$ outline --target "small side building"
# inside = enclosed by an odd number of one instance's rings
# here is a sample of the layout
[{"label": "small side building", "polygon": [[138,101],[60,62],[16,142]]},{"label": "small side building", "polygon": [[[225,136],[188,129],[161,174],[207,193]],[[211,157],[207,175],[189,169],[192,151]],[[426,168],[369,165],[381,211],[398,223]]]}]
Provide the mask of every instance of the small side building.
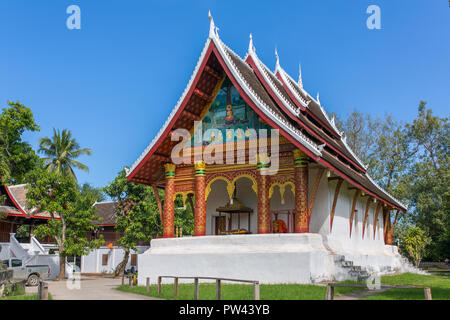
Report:
[{"label": "small side building", "polygon": [[[96,228],[92,233],[87,236],[91,239],[97,239],[102,236],[105,241],[103,246],[90,252],[87,256],[69,258],[70,261],[74,261],[80,268],[82,274],[106,274],[113,273],[116,267],[122,260],[125,254],[124,249],[120,247],[117,241],[122,234],[115,229],[117,218],[117,202],[113,201],[107,201],[103,202],[97,202],[93,205],[97,208],[96,214],[100,219],[94,222]],[[126,269],[133,267],[137,268],[137,264],[138,254],[146,251],[149,247],[149,242],[142,242],[136,246],[136,250],[131,252]]]}]

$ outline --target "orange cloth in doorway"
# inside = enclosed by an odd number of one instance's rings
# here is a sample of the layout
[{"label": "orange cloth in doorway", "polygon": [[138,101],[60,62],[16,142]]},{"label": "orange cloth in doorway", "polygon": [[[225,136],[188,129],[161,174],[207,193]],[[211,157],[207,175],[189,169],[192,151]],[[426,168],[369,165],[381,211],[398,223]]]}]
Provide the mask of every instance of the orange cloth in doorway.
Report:
[{"label": "orange cloth in doorway", "polygon": [[276,233],[287,233],[288,230],[287,229],[286,223],[282,220],[274,220],[273,225],[273,232]]}]

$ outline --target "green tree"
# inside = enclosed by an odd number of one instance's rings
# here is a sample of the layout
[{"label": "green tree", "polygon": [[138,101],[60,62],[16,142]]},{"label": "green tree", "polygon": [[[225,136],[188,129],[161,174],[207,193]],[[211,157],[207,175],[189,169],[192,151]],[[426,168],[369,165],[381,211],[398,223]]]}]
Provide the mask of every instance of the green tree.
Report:
[{"label": "green tree", "polygon": [[84,183],[83,185],[79,186],[79,190],[81,194],[82,195],[92,197],[93,200],[94,198],[94,202],[101,202],[106,200],[106,197],[101,188],[96,188],[92,186],[88,183]]},{"label": "green tree", "polygon": [[126,178],[125,170],[122,170],[110,184],[104,188],[104,192],[112,199],[118,203],[117,210],[117,215],[116,230],[123,234],[118,240],[119,245],[126,251],[123,260],[115,269],[115,275],[123,275],[129,256],[131,250],[135,250],[136,246],[139,241],[147,241],[161,233],[161,223],[154,193],[151,187],[130,182]]},{"label": "green tree", "polygon": [[418,267],[422,259],[423,254],[425,246],[431,241],[426,235],[424,231],[418,227],[409,227],[401,236],[399,240],[400,244],[400,248],[404,255]]},{"label": "green tree", "polygon": [[0,116],[0,174],[1,182],[6,183],[11,183],[15,184],[24,182],[25,173],[40,165],[40,159],[27,142],[22,141],[22,136],[25,131],[30,131],[32,132],[41,130],[35,122],[31,109],[22,105],[19,101],[15,102],[7,101],[8,107],[2,109]]},{"label": "green tree", "polygon": [[345,120],[336,119],[336,124],[340,130],[343,130],[349,146],[367,167],[368,174],[382,187],[400,200],[408,204],[408,196],[406,188],[408,176],[407,173],[413,163],[415,154],[417,153],[417,147],[413,145],[409,131],[404,124],[394,120],[391,115],[385,115],[384,118],[375,118],[369,115],[361,113],[357,111],[353,111]]},{"label": "green tree", "polygon": [[35,228],[34,232],[38,237],[46,236],[50,236],[55,239],[58,247],[60,262],[60,267],[59,280],[63,280],[65,273],[65,257],[72,255],[83,255],[88,253],[91,249],[99,247],[103,242],[102,238],[97,240],[89,241],[87,237],[87,233],[92,231],[95,227],[92,223],[96,219],[95,210],[92,206],[94,202],[93,198],[89,196],[82,196],[79,192],[78,187],[74,180],[69,176],[64,176],[56,172],[51,172],[41,169],[37,169],[30,172],[27,176],[28,181],[27,206],[31,208],[37,208],[41,211],[45,211],[49,213],[51,217],[47,224],[42,224]]},{"label": "green tree", "polygon": [[412,123],[407,125],[410,136],[414,139],[415,147],[419,150],[417,158],[409,173],[410,179],[408,189],[411,205],[410,212],[416,225],[425,231],[432,240],[427,246],[424,255],[424,259],[433,260],[443,260],[449,257],[450,252],[448,247],[450,222],[449,216],[450,212],[450,190],[449,147],[450,135],[448,118],[443,118],[433,115],[432,110],[426,108],[426,103],[421,101],[416,119]]},{"label": "green tree", "polygon": [[182,232],[182,235],[194,235],[194,212],[193,203],[195,203],[194,196],[189,201],[189,197],[184,204],[181,196],[177,196],[175,200],[175,205],[174,222],[175,228],[179,227],[179,232]]},{"label": "green tree", "polygon": [[76,177],[73,168],[76,168],[87,172],[89,171],[88,167],[75,159],[83,155],[91,155],[92,153],[91,149],[85,148],[80,149],[78,142],[73,138],[70,130],[63,129],[62,132],[58,129],[53,129],[53,138],[44,137],[39,139],[39,148],[38,152],[47,156],[43,160],[46,166],[46,169],[51,172],[56,172],[66,176],[70,176],[76,180]]}]

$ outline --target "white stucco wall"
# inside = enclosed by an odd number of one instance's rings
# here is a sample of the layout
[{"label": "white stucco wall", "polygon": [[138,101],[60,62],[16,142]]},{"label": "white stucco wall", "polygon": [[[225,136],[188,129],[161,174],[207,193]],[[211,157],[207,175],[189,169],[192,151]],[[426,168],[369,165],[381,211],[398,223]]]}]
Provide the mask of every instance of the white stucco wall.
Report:
[{"label": "white stucco wall", "polygon": [[[308,283],[328,279],[332,276],[333,260],[323,245],[321,236],[317,234],[260,234],[256,235],[238,235],[191,237],[152,240],[150,249],[139,255],[138,264],[139,273],[138,278],[139,284],[145,284],[146,277],[150,277],[151,283],[156,283],[158,276],[168,275],[175,276],[201,276],[256,280],[266,283]],[[174,280],[164,280],[169,282]]]},{"label": "white stucco wall", "polygon": [[2,250],[0,252],[0,259],[8,259],[10,256],[10,248],[9,250],[10,245],[9,243],[1,242],[3,243],[0,243]]},{"label": "white stucco wall", "polygon": [[[329,202],[329,194],[328,179],[326,175],[327,174],[323,174],[320,181],[319,186],[311,215],[310,226],[310,233],[318,233],[322,235],[328,235],[330,231],[329,221],[331,206]],[[309,203],[311,203],[313,190],[316,177],[318,169],[309,169],[309,182],[308,186],[309,192]]]},{"label": "white stucco wall", "polygon": [[[117,247],[113,247],[110,249],[106,247],[101,247],[92,251],[87,255],[81,257],[81,273],[112,273],[116,267],[122,260],[124,256],[125,252],[123,248]],[[141,253],[148,249],[148,246],[138,246],[136,251],[132,251],[129,258],[128,263],[126,268],[129,268],[131,265],[131,254],[137,253]],[[108,257],[108,261],[107,265],[102,265],[102,255],[107,253]]]}]

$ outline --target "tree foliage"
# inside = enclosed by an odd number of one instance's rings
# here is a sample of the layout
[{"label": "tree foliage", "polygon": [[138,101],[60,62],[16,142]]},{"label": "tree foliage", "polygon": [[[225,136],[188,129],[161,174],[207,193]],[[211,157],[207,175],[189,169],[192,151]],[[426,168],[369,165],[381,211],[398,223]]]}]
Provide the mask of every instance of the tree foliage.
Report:
[{"label": "tree foliage", "polygon": [[402,233],[400,244],[400,248],[404,255],[410,260],[418,267],[422,259],[423,253],[426,245],[430,243],[430,238],[426,236],[426,234],[421,228],[417,227],[409,227],[403,235]]},{"label": "tree foliage", "polygon": [[123,247],[126,253],[124,259],[118,267],[116,274],[123,273],[130,251],[136,249],[136,246],[139,241],[147,241],[161,233],[161,223],[155,197],[152,188],[144,185],[131,182],[126,179],[125,170],[121,170],[113,181],[109,185],[104,188],[104,192],[112,199],[118,203],[117,210],[117,215],[116,230],[123,234],[118,240],[119,245]]},{"label": "tree foliage", "polygon": [[79,190],[81,194],[81,195],[85,196],[90,197],[95,201],[93,202],[101,202],[106,200],[106,197],[102,189],[103,188],[96,188],[91,185],[88,183],[84,183],[83,185],[79,186]]},{"label": "tree foliage", "polygon": [[88,148],[81,148],[77,141],[73,138],[70,130],[64,129],[61,131],[58,129],[53,129],[53,138],[44,137],[39,139],[39,148],[38,152],[43,154],[46,156],[43,160],[45,164],[46,169],[51,172],[56,172],[62,175],[69,176],[76,180],[76,176],[73,169],[76,168],[88,172],[89,170],[87,166],[75,159],[83,155],[92,155],[92,150]]},{"label": "tree foliage", "polygon": [[414,140],[415,146],[418,150],[417,160],[409,173],[410,182],[408,188],[411,205],[411,211],[415,224],[425,231],[432,241],[427,246],[424,258],[432,260],[443,260],[450,257],[450,248],[448,247],[450,230],[450,182],[449,159],[449,147],[450,135],[448,118],[441,118],[432,114],[432,110],[426,108],[426,103],[421,101],[418,111],[418,115],[412,123],[407,125],[407,129]]},{"label": "tree foliage", "polygon": [[450,256],[450,229],[449,214],[450,210],[449,152],[449,127],[448,118],[443,118],[433,115],[432,110],[427,108],[425,102],[421,101],[416,118],[410,123],[397,122],[388,114],[382,119],[373,117],[353,111],[346,120],[337,119],[336,123],[339,128],[344,131],[349,145],[367,166],[368,173],[381,186],[402,202],[409,206],[408,213],[402,215],[397,224],[395,236],[396,240],[413,226],[421,229],[432,241],[426,243],[423,255],[423,259],[442,260]]},{"label": "tree foliage", "polygon": [[35,122],[33,115],[30,108],[26,107],[18,101],[14,102],[8,101],[7,103],[8,107],[2,109],[0,116],[0,176],[3,183],[9,183],[16,184],[24,182],[24,179],[27,172],[40,165],[40,160],[30,145],[21,139],[24,132],[29,131],[33,132],[41,130]]},{"label": "tree foliage", "polygon": [[30,208],[34,208],[42,212],[48,212],[51,217],[47,224],[40,224],[34,231],[38,237],[49,236],[55,239],[58,246],[60,258],[60,279],[64,278],[65,264],[65,257],[71,255],[83,255],[88,253],[91,249],[99,247],[103,242],[102,238],[95,240],[88,240],[87,233],[92,231],[96,227],[91,223],[96,219],[95,208],[92,206],[95,201],[90,195],[81,195],[74,180],[70,177],[62,175],[56,172],[49,172],[39,168],[30,172],[27,176],[28,181],[27,206]]}]

